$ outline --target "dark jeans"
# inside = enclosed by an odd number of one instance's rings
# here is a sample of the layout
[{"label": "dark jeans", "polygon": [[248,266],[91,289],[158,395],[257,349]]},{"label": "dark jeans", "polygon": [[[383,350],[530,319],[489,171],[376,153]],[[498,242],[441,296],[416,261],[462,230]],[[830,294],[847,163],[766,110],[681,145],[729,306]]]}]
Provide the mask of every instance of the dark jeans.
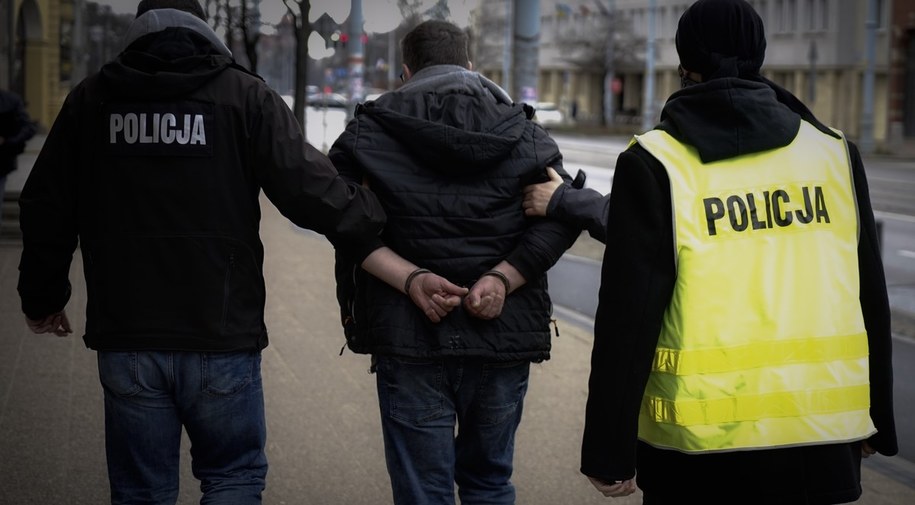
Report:
[{"label": "dark jeans", "polygon": [[266,430],[259,352],[211,353],[179,352],[98,352],[99,373],[105,396],[106,451],[112,504],[173,504],[177,501],[181,433],[183,426],[191,442],[192,471],[201,482],[202,504],[244,505],[261,503],[267,469],[265,452]]},{"label": "dark jeans", "polygon": [[378,356],[376,369],[386,460],[396,504],[422,505],[431,504],[455,504],[455,482],[462,505],[487,504],[512,504],[515,500],[515,489],[511,482],[515,434],[520,422],[529,374],[529,361],[520,361],[499,363],[467,358],[449,358],[434,360],[423,360]]}]

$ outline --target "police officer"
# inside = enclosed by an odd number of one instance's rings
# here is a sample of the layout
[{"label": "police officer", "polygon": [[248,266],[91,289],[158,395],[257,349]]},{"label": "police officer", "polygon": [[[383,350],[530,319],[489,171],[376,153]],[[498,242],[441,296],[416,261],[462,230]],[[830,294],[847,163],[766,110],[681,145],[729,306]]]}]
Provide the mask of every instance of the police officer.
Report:
[{"label": "police officer", "polygon": [[646,504],[694,501],[705,503],[845,503],[860,497],[860,459],[875,453],[896,455],[897,445],[893,415],[890,317],[885,283],[864,170],[858,150],[841,132],[823,126],[797,98],[759,75],[766,45],[762,20],[745,0],[698,0],[681,15],[676,36],[683,87],[668,99],[657,128],[637,137],[619,158],[609,199],[607,243],[597,315],[580,471],[607,497],[633,493],[636,479]]},{"label": "police officer", "polygon": [[268,343],[264,319],[265,289],[262,268],[264,253],[258,230],[260,190],[294,224],[317,231],[364,257],[383,225],[385,214],[372,194],[342,180],[328,159],[306,142],[288,106],[260,78],[241,68],[205,21],[204,11],[196,0],[142,0],[126,36],[126,49],[99,73],[86,79],[70,93],[50,132],[21,195],[22,254],[18,289],[28,324],[35,331],[66,335],[72,331],[64,310],[71,293],[68,272],[77,241],[82,253],[88,296],[84,341],[98,353],[99,373],[105,396],[106,447],[112,503],[174,503],[178,493],[177,468],[182,427],[193,444],[193,468],[207,503],[260,504],[266,474],[264,405],[260,369],[261,351]]}]

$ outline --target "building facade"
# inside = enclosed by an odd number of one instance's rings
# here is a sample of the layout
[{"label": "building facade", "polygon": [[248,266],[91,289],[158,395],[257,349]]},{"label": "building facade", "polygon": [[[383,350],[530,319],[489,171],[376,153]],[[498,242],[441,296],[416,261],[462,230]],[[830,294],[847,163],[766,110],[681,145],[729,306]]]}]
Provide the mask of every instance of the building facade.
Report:
[{"label": "building facade", "polygon": [[904,150],[908,153],[915,154],[915,81],[915,0],[893,0],[889,18],[888,35],[890,41],[888,78],[889,82],[888,127],[888,143],[890,151],[897,152]]},{"label": "building facade", "polygon": [[60,109],[70,87],[69,77],[72,72],[72,65],[70,61],[73,19],[74,15],[73,0],[0,0],[0,34],[0,86],[12,90],[24,98],[29,115],[43,127],[49,127]]},{"label": "building facade", "polygon": [[[862,124],[870,116],[876,151],[892,152],[915,142],[915,0],[749,0],[763,20],[767,39],[767,51],[762,74],[797,95],[824,122],[843,131],[857,141],[862,134]],[[643,124],[646,110],[655,122],[666,99],[679,88],[678,61],[674,40],[678,19],[692,2],[688,0],[540,0],[541,17],[538,100],[557,103],[571,117],[574,108],[577,122],[599,123],[608,118],[605,104],[611,105],[613,124],[637,131]],[[473,27],[475,67],[499,83],[503,83],[503,59],[506,55],[506,18],[518,0],[484,1],[477,10]],[[647,80],[645,55],[653,45],[653,82]],[[873,30],[868,30],[869,2],[874,2],[876,14]],[[873,87],[869,97],[865,96],[865,77],[873,74]],[[873,60],[869,66],[868,33],[873,33]],[[655,89],[652,98],[646,98],[645,88]]]}]

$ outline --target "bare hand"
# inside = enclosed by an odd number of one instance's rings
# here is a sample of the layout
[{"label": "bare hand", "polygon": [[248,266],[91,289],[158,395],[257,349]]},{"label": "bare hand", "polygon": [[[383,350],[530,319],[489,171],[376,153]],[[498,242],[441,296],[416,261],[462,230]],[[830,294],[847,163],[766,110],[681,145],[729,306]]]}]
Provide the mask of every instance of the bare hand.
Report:
[{"label": "bare hand", "polygon": [[593,477],[588,477],[593,486],[606,497],[622,497],[627,496],[635,492],[636,488],[635,479],[630,479],[614,483],[609,483]]},{"label": "bare hand", "polygon": [[507,295],[505,286],[499,278],[491,275],[484,275],[478,279],[471,288],[464,302],[465,309],[473,316],[477,318],[487,320],[496,318],[500,316]]},{"label": "bare hand", "polygon": [[547,208],[550,201],[557,188],[564,182],[559,174],[551,167],[547,167],[548,181],[542,183],[529,185],[524,188],[524,196],[522,204],[526,216],[538,216],[545,217],[547,213]]},{"label": "bare hand", "polygon": [[455,308],[461,304],[461,300],[468,292],[468,288],[455,285],[446,279],[436,274],[429,272],[419,274],[410,285],[410,290],[408,294],[412,300],[432,322],[437,323]]},{"label": "bare hand", "polygon": [[36,334],[47,333],[53,333],[59,337],[63,337],[73,333],[65,311],[61,311],[50,315],[40,320],[33,320],[26,318],[27,323],[30,329]]},{"label": "bare hand", "polygon": [[876,450],[866,441],[862,441],[861,446],[862,457],[867,458],[872,455],[876,453]]}]

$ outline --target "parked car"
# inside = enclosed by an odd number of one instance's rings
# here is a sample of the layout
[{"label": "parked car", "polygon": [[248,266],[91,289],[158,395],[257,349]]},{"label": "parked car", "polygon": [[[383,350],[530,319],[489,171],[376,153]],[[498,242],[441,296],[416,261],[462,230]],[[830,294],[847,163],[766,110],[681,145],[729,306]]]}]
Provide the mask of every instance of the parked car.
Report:
[{"label": "parked car", "polygon": [[345,108],[349,105],[347,99],[344,95],[337,93],[325,93],[319,92],[307,96],[306,101],[308,106],[320,108],[322,107],[335,108]]},{"label": "parked car", "polygon": [[563,124],[564,122],[564,116],[561,110],[557,107],[555,103],[547,102],[540,102],[533,105],[535,110],[534,120],[541,124],[542,126],[547,127]]}]

